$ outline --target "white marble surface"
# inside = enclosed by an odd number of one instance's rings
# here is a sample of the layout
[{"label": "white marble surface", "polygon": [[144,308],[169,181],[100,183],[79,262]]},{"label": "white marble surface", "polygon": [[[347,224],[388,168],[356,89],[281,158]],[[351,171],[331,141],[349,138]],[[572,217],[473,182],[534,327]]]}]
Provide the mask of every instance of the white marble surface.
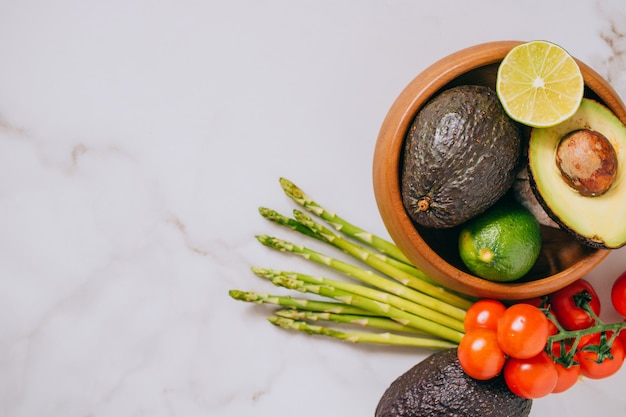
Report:
[{"label": "white marble surface", "polygon": [[[163,0],[62,1],[6,0],[0,4],[0,415],[7,417],[90,417],[368,416],[391,381],[426,355],[423,351],[355,345],[278,330],[265,321],[270,309],[232,301],[227,295],[229,288],[268,291],[275,289],[250,273],[250,265],[306,269],[305,262],[271,252],[255,241],[254,234],[279,232],[256,213],[261,205],[289,212],[293,207],[277,185],[280,175],[291,179],[324,204],[371,231],[386,235],[377,213],[371,185],[371,159],[378,130],[389,106],[408,81],[433,61],[464,47],[491,40],[544,38],[559,43],[607,77],[626,98],[626,13],[621,1],[379,1]],[[536,401],[532,415],[621,416],[626,412],[625,371],[609,380],[583,383],[568,393]],[[626,266],[624,249],[616,251],[589,276],[606,298],[610,283]]]}]

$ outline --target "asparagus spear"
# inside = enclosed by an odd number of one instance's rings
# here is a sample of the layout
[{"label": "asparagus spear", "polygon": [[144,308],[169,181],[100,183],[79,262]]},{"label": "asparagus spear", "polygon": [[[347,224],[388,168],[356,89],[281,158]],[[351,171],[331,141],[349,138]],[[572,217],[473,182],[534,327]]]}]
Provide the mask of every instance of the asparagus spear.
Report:
[{"label": "asparagus spear", "polygon": [[406,336],[387,333],[344,332],[316,325],[312,325],[304,321],[297,321],[282,317],[275,316],[271,316],[268,320],[273,324],[282,328],[302,331],[311,334],[323,335],[340,339],[356,343],[369,343],[408,346],[437,349],[454,348],[457,344],[441,340],[424,337]]},{"label": "asparagus spear", "polygon": [[302,321],[326,321],[344,324],[348,324],[380,329],[395,332],[400,332],[424,335],[424,332],[418,330],[404,325],[388,318],[371,316],[332,313],[324,312],[303,311],[297,309],[285,308],[275,312],[275,316]]},{"label": "asparagus spear", "polygon": [[292,182],[284,178],[279,179],[282,188],[287,196],[307,210],[315,214],[332,225],[335,229],[364,243],[379,250],[383,253],[408,264],[411,264],[410,260],[405,256],[395,244],[383,238],[369,232],[348,222],[337,214],[326,209],[313,200]]},{"label": "asparagus spear", "polygon": [[308,284],[300,280],[285,276],[270,277],[270,280],[273,284],[302,292],[316,294],[325,297],[334,299],[372,312],[379,315],[385,315],[406,325],[412,327],[458,344],[463,336],[463,332],[452,329],[448,327],[408,312],[399,309],[386,303],[360,296],[350,292],[324,285],[312,284]]},{"label": "asparagus spear", "polygon": [[257,275],[271,280],[277,277],[283,276],[309,284],[316,284],[323,285],[357,295],[388,304],[402,310],[451,328],[460,332],[464,331],[463,321],[451,317],[408,300],[386,292],[382,292],[371,288],[360,285],[328,279],[329,278],[308,275],[295,272],[277,271],[269,269],[256,267],[251,269]]},{"label": "asparagus spear", "polygon": [[366,316],[373,314],[366,310],[342,303],[313,300],[288,296],[278,295],[273,295],[248,291],[230,290],[229,294],[233,299],[241,301],[259,304],[269,304],[296,309],[314,312],[322,312],[338,314],[346,314]]},{"label": "asparagus spear", "polygon": [[281,251],[295,254],[320,264],[325,265],[359,280],[382,290],[406,299],[459,320],[463,320],[465,316],[465,310],[408,287],[385,277],[377,274],[370,270],[365,270],[345,262],[317,252],[300,245],[296,245],[292,243],[273,237],[265,235],[257,236],[257,238],[260,242],[267,246]]}]

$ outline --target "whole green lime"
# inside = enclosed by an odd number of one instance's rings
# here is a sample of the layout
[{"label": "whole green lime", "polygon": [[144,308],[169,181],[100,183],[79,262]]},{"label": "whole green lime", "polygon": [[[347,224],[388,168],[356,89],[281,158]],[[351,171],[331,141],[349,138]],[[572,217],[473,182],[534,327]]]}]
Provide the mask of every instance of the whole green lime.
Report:
[{"label": "whole green lime", "polygon": [[470,271],[477,276],[491,281],[508,282],[516,280],[524,276],[534,265],[540,252],[542,239],[540,226],[533,214],[519,204],[511,203],[497,205],[467,222],[462,226],[459,237],[459,253],[463,262]]}]

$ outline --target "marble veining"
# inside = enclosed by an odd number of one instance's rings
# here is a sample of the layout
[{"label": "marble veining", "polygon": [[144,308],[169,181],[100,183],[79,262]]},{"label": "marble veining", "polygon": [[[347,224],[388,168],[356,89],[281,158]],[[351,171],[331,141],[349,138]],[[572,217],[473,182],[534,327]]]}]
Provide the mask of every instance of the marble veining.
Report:
[{"label": "marble veining", "polygon": [[623,11],[609,7],[601,7],[602,14],[607,20],[606,27],[601,30],[601,37],[609,47],[611,52],[606,59],[606,69],[603,75],[620,94],[623,98],[626,90],[626,81],[623,73],[623,69],[626,64],[626,16]]},{"label": "marble veining", "polygon": [[[376,208],[371,185],[371,159],[378,129],[391,103],[409,80],[433,61],[472,44],[503,39],[547,39],[559,43],[610,80],[622,97],[626,97],[626,14],[620,0],[572,1],[407,1],[316,2],[276,0],[180,1],[115,0],[107,2],[9,0],[0,4],[0,338],[0,416],[151,417],[320,416],[372,416],[378,400],[391,381],[429,353],[412,349],[361,345],[279,330],[266,322],[270,308],[236,302],[226,295],[229,289],[281,292],[250,272],[251,265],[309,271],[327,271],[290,256],[269,251],[253,237],[265,233],[298,239],[262,219],[256,210],[263,205],[288,213],[294,207],[279,188],[278,177],[287,177],[334,210],[376,234],[386,234]],[[585,381],[572,392],[536,401],[532,415],[624,415],[626,372],[605,381]],[[590,274],[605,300],[612,280],[626,268],[621,248]],[[602,315],[617,320],[608,303]]]}]

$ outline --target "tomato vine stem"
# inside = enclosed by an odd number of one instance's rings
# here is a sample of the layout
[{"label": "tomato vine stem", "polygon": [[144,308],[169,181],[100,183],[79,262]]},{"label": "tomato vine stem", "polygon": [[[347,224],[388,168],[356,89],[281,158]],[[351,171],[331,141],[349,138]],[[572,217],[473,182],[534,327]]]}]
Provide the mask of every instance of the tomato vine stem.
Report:
[{"label": "tomato vine stem", "polygon": [[[598,353],[598,364],[605,359],[611,359],[610,349],[614,341],[617,337],[620,331],[626,328],[626,322],[616,323],[604,323],[593,310],[590,305],[592,297],[588,291],[584,290],[573,296],[576,307],[582,308],[593,320],[595,324],[584,329],[574,330],[567,330],[561,325],[555,315],[551,312],[547,300],[547,296],[543,298],[540,308],[551,322],[557,327],[557,333],[548,337],[546,347],[546,352],[551,356],[554,361],[559,363],[566,367],[570,367],[576,364],[575,355],[581,340],[584,336],[596,334],[600,334],[599,344],[587,345],[581,349]],[[559,343],[560,347],[557,354],[554,353],[553,347],[554,343]]]}]

